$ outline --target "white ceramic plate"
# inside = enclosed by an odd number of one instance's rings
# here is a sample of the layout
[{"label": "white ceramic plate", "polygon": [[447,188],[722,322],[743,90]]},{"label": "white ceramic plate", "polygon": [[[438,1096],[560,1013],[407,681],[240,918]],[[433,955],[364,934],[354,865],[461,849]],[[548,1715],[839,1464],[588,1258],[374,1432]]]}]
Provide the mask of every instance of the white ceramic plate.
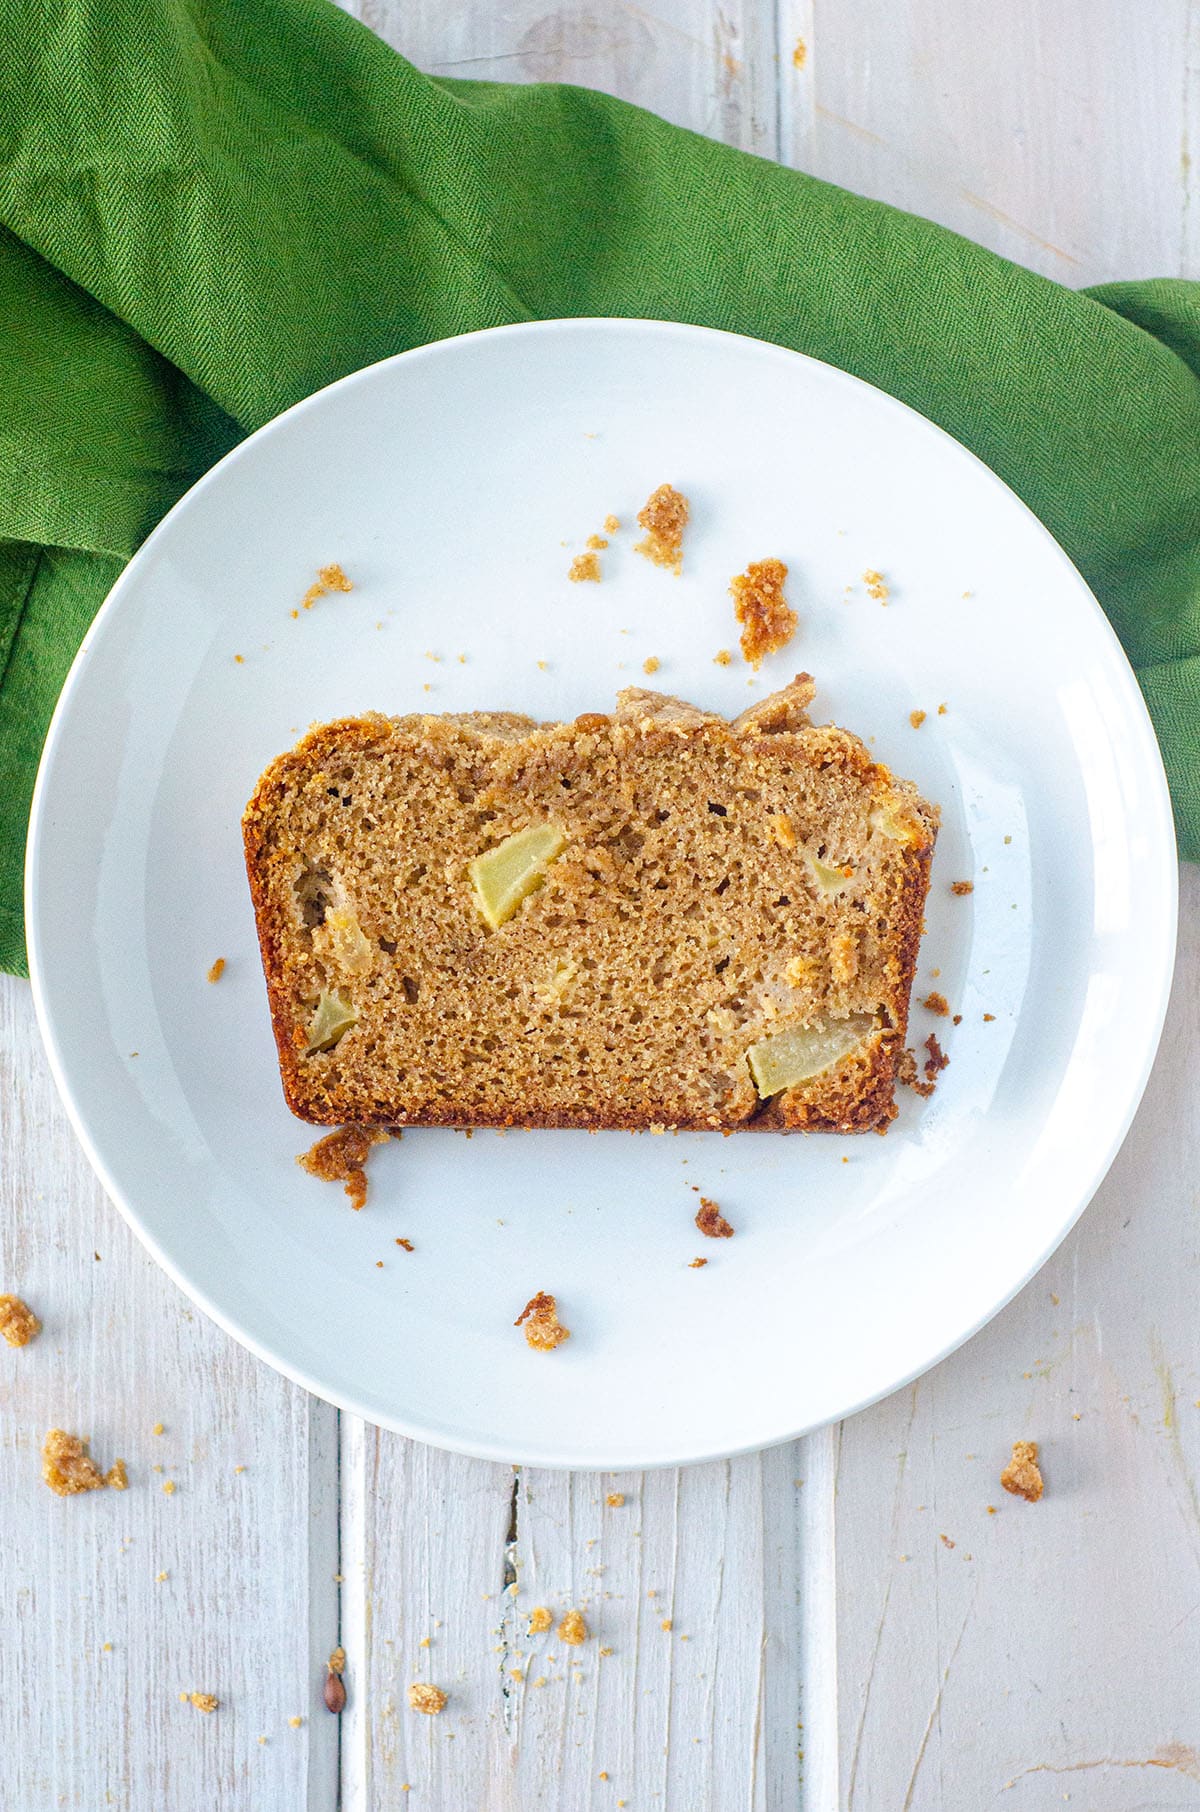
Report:
[{"label": "white ceramic plate", "polygon": [[[1175,870],[1170,812],[1159,756],[1135,681],[1095,600],[1051,537],[993,474],[924,419],[834,368],[746,339],[659,323],[575,321],[505,328],[424,348],[356,374],[291,410],[232,453],[173,509],[117,583],[76,661],[47,742],[31,826],[27,911],[35,1000],[60,1089],[104,1185],[172,1277],[233,1335],[309,1389],[379,1423],[471,1454],[551,1465],[639,1466],[699,1459],[778,1441],[863,1405],[920,1372],[990,1317],[1059,1243],[1105,1174],[1140,1097],[1160,1032],[1174,954]],[[365,1212],[294,1164],[314,1135],[288,1115],[280,1092],[240,848],[239,815],[261,769],[312,721],[355,712],[513,708],[545,719],[604,709],[653,654],[660,687],[732,714],[803,666],[818,676],[817,712],[856,729],[943,808],[916,998],[937,987],[962,1017],[957,1027],[914,1008],[912,1042],[935,1030],[952,1060],[930,1102],[908,1094],[886,1139],[416,1132],[374,1154]],[[727,579],[766,554],[787,559],[800,633],[758,676],[712,657],[736,642]],[[632,515],[665,478],[693,502],[682,580],[632,554]],[[553,1290],[575,1337],[551,1357],[530,1351],[512,1321],[535,1290]],[[620,517],[599,585],[567,583],[568,562],[611,511]],[[737,1237],[715,1245],[695,1232],[693,1183],[721,1203]],[[355,588],[295,614],[318,565],[339,560]],[[865,595],[867,568],[886,575],[887,607]]]}]

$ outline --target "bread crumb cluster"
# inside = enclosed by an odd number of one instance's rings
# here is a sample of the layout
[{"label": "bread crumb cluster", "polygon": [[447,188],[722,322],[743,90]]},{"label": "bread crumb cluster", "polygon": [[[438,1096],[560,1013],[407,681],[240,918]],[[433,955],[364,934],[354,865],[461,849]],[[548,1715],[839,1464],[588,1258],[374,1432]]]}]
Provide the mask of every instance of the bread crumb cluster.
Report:
[{"label": "bread crumb cluster", "polygon": [[348,1125],[320,1139],[307,1151],[297,1157],[297,1163],[308,1173],[322,1180],[344,1182],[346,1194],[355,1210],[361,1210],[366,1203],[368,1191],[365,1163],[372,1148],[389,1140],[389,1132],[379,1127]]},{"label": "bread crumb cluster", "polygon": [[41,1322],[31,1309],[20,1297],[10,1294],[0,1294],[0,1334],[11,1347],[18,1348],[27,1345],[41,1330]]},{"label": "bread crumb cluster", "polygon": [[635,550],[653,563],[669,570],[677,576],[682,572],[683,532],[690,517],[690,506],[687,498],[667,482],[657,487],[637,515],[638,524],[646,531],[644,539],[635,544]]},{"label": "bread crumb cluster", "polygon": [[722,1214],[717,1204],[709,1199],[701,1197],[700,1204],[695,1217],[695,1224],[700,1232],[708,1238],[725,1239],[733,1237],[734,1229]]},{"label": "bread crumb cluster", "polygon": [[535,1350],[552,1351],[570,1337],[570,1331],[558,1320],[556,1298],[547,1292],[538,1292],[526,1305],[514,1323],[517,1328],[524,1325],[526,1342]]},{"label": "bread crumb cluster", "polygon": [[1038,1443],[1018,1440],[1013,1444],[1011,1460],[1001,1473],[1000,1482],[1005,1491],[1031,1502],[1037,1502],[1043,1494],[1044,1482],[1038,1463]]},{"label": "bread crumb cluster", "polygon": [[733,578],[730,584],[736,620],[743,625],[740,644],[744,657],[753,668],[758,669],[765,655],[778,651],[791,640],[798,623],[797,613],[787,604],[784,589],[789,567],[776,557],[750,563],[744,573]]},{"label": "bread crumb cluster", "polygon": [[332,592],[349,593],[353,588],[353,584],[339,564],[333,563],[318,569],[317,580],[308,588],[302,600],[302,607],[306,610],[311,610],[319,598]]},{"label": "bread crumb cluster", "polygon": [[435,1684],[424,1682],[411,1682],[407,1690],[407,1700],[411,1709],[429,1715],[436,1715],[443,1710],[447,1702],[447,1695],[444,1690]]},{"label": "bread crumb cluster", "polygon": [[89,1455],[87,1440],[57,1428],[49,1431],[44,1439],[42,1453],[42,1474],[45,1484],[56,1494],[64,1497],[107,1487],[119,1490],[127,1489],[128,1482],[124,1460],[117,1459],[107,1473],[103,1473]]}]

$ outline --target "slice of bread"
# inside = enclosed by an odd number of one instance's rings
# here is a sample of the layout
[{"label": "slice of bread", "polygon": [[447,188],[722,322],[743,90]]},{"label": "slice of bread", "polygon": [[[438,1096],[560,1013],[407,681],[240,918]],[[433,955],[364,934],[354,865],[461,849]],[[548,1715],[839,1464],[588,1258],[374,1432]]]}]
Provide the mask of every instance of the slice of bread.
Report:
[{"label": "slice of bread", "polygon": [[348,719],[315,729],[264,773],[243,817],[246,856],[285,1096],[295,1114],[314,1123],[527,1127],[883,1130],[892,1117],[938,813],[906,782],[895,780],[848,731],[808,723],[813,683],[804,675],[731,722],[650,690],[621,692],[614,713],[543,725],[508,712]]}]

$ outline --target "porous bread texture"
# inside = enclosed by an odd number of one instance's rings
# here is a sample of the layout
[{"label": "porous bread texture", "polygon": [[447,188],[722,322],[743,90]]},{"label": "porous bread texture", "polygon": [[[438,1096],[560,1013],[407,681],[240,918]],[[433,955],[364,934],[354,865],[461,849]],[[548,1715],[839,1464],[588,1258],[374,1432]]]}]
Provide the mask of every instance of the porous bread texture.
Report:
[{"label": "porous bread texture", "polygon": [[[615,1128],[867,1130],[887,1127],[904,1039],[937,813],[842,728],[809,724],[812,679],[806,674],[732,721],[642,688],[621,692],[614,713],[543,725],[513,713],[351,718],[314,730],[266,770],[244,814],[245,848],[285,1096],[297,1116],[318,1123]],[[509,921],[492,930],[481,919],[468,872],[472,860],[516,831],[547,822],[561,827],[566,845]],[[861,1014],[865,1034],[846,1058],[764,1103],[757,1095],[746,1054],[755,1041],[793,1027],[825,1027]],[[308,1054],[316,1001],[331,988],[350,1004],[357,1018],[331,1048]]]}]

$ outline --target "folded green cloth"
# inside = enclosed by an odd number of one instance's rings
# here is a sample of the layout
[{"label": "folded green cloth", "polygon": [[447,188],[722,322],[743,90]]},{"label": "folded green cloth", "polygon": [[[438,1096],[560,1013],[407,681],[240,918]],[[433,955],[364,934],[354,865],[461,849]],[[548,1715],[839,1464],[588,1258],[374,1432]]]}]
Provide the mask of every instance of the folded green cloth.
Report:
[{"label": "folded green cloth", "polygon": [[1200,288],[1168,279],[1072,293],[928,223],[690,134],[608,97],[571,88],[441,82],[422,75],[326,0],[5,0],[0,26],[0,965],[23,968],[20,872],[30,790],[48,716],[80,638],[117,572],[167,506],[236,439],[325,382],[418,342],[512,320],[584,314],[662,317],[730,329],[795,347],[870,380],[959,436],[1023,496],[1073,557],[1103,603],[1137,671],[1164,750],[1184,854],[1200,857]]}]

